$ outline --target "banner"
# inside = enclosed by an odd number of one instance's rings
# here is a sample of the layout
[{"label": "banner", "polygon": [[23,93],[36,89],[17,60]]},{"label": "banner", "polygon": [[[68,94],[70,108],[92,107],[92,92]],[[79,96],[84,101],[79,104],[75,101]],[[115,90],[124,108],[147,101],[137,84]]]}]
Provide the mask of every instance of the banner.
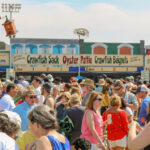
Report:
[{"label": "banner", "polygon": [[66,72],[64,71],[68,72],[69,71],[69,67],[48,67],[44,66],[46,67],[42,66],[44,67],[14,67],[14,71],[17,72]]},{"label": "banner", "polygon": [[150,70],[150,55],[146,55],[145,58],[145,68],[148,70]]},{"label": "banner", "polygon": [[33,67],[14,67],[14,71],[17,72],[33,72]]},{"label": "banner", "polygon": [[10,79],[10,75],[11,76],[15,78],[15,73],[14,69],[7,68],[6,71],[6,79]]},{"label": "banner", "polygon": [[144,71],[141,71],[141,76],[143,81],[148,81],[149,83],[150,76],[150,72],[146,70],[142,70]]},{"label": "banner", "polygon": [[143,56],[141,55],[95,55],[89,54],[71,55],[66,55],[62,54],[57,55],[35,54],[14,54],[12,60],[13,65],[45,65],[49,66],[50,65],[54,65],[73,66],[78,66],[80,63],[80,66],[113,66],[131,66],[136,67],[143,66]]},{"label": "banner", "polygon": [[9,66],[9,53],[0,53],[0,66]]},{"label": "banner", "polygon": [[90,71],[101,72],[136,72],[137,71],[137,67],[86,67],[86,71]]}]

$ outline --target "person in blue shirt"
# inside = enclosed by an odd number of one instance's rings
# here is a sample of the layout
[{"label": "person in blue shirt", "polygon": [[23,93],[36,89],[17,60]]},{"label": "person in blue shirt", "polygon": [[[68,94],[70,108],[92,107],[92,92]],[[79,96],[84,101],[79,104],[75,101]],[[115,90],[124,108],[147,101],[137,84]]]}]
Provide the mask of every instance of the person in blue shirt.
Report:
[{"label": "person in blue shirt", "polygon": [[17,84],[9,83],[6,87],[6,93],[0,100],[0,111],[3,110],[13,111],[14,107],[15,109],[15,104],[13,98],[17,95],[18,91],[18,89],[16,85]]},{"label": "person in blue shirt", "polygon": [[28,113],[35,105],[36,93],[33,91],[29,91],[31,90],[27,91],[26,91],[23,96],[23,101],[25,101],[21,104],[17,106],[13,109],[13,111],[19,114],[21,118],[22,122],[21,127],[22,131],[24,131],[28,130],[27,125],[28,127],[29,121],[27,117]]},{"label": "person in blue shirt", "polygon": [[138,87],[136,91],[137,96],[142,99],[141,108],[140,107],[139,118],[139,124],[143,127],[145,125],[147,114],[147,109],[149,105],[150,99],[150,97],[148,95],[148,90],[146,86],[145,85],[141,85],[143,86]]},{"label": "person in blue shirt", "polygon": [[46,105],[39,105],[30,111],[28,115],[29,123],[30,130],[31,130],[33,134],[37,139],[35,142],[30,143],[27,145],[26,146],[26,150],[33,150],[34,147],[37,150],[71,150],[71,147],[69,142],[67,138],[63,135],[57,132],[58,128],[58,125],[55,113],[51,108]]},{"label": "person in blue shirt", "polygon": [[105,80],[103,79],[99,79],[99,82],[95,84],[99,86],[94,90],[97,92],[101,92],[103,88],[103,87],[105,84]]}]

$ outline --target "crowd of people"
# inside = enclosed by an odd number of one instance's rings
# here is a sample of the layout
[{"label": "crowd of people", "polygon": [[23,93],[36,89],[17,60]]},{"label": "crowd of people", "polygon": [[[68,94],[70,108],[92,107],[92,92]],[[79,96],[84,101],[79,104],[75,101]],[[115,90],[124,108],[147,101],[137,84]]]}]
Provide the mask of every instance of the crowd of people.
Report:
[{"label": "crowd of people", "polygon": [[26,81],[23,76],[8,79],[2,78],[0,81],[0,150],[78,150],[138,150],[142,149],[146,150],[150,149],[149,133],[150,131],[150,85],[148,81],[143,81],[139,75],[135,78],[131,76],[114,80],[110,78],[105,74],[102,74],[99,78],[98,84],[94,80],[87,78],[79,79],[72,77],[66,82],[62,81],[61,77],[54,77],[50,74],[42,74],[34,77],[32,81]]}]

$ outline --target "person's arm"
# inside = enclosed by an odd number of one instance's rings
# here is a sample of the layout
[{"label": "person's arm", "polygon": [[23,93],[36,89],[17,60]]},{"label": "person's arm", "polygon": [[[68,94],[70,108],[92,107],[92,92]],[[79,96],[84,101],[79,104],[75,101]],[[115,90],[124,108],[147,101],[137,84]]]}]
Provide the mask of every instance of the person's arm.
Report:
[{"label": "person's arm", "polygon": [[127,101],[126,106],[130,108],[131,108],[131,109],[136,111],[137,109],[138,111],[138,103],[137,98],[134,94],[130,93],[132,95],[128,95],[129,101],[132,103],[128,103]]},{"label": "person's arm", "polygon": [[64,102],[61,100],[58,102],[56,102],[56,108]]},{"label": "person's arm", "polygon": [[[10,102],[6,99],[2,100],[0,102],[0,110],[10,110]],[[15,108],[15,107],[14,106],[14,108]]]},{"label": "person's arm", "polygon": [[108,122],[106,119],[104,122],[103,120],[103,126],[106,126]]},{"label": "person's arm", "polygon": [[138,105],[126,103],[126,107],[128,107],[132,109],[133,110],[138,110]]},{"label": "person's arm", "polygon": [[86,117],[86,121],[89,128],[92,134],[97,141],[98,145],[99,143],[100,148],[102,148],[102,150],[105,150],[106,149],[104,144],[101,140],[95,128],[93,116],[92,112],[87,112]]},{"label": "person's arm", "polygon": [[110,104],[110,99],[109,94],[108,92],[105,96],[105,98],[109,107]]},{"label": "person's arm", "polygon": [[36,141],[34,142],[32,142],[25,145],[25,150],[36,150]]},{"label": "person's arm", "polygon": [[[143,101],[141,105],[140,112],[140,119],[141,123],[145,124],[146,122],[147,113],[146,110],[148,108],[148,104],[147,103]],[[141,112],[142,112],[142,113],[141,114]]]},{"label": "person's arm", "polygon": [[37,139],[36,146],[36,150],[52,150],[52,147],[49,141],[42,139],[38,140]]},{"label": "person's arm", "polygon": [[150,112],[150,108],[148,107],[147,106],[146,110],[147,116]]},{"label": "person's arm", "polygon": [[53,98],[48,98],[46,102],[46,106],[47,104],[50,108],[54,110],[54,103],[55,105],[54,100]]},{"label": "person's arm", "polygon": [[131,124],[128,137],[128,146],[130,150],[138,150],[145,147],[146,146],[150,144],[150,139],[149,141],[150,137],[150,122],[146,125],[142,131],[136,136],[136,123],[134,120]]},{"label": "person's arm", "polygon": [[35,89],[35,92],[37,96],[36,97],[35,102],[38,103],[39,103],[41,94],[41,91],[39,89]]},{"label": "person's arm", "polygon": [[39,139],[34,142],[32,142],[26,145],[25,150],[52,150],[52,148],[51,143],[48,141],[49,140],[45,138],[47,137],[43,137]]}]

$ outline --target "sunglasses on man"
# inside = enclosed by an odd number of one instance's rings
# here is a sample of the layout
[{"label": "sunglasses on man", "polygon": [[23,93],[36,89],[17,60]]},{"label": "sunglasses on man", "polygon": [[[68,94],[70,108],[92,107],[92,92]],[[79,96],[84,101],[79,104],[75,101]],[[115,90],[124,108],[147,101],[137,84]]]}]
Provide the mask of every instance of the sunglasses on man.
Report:
[{"label": "sunglasses on man", "polygon": [[30,99],[33,99],[37,97],[35,96],[30,96],[29,95]]}]

